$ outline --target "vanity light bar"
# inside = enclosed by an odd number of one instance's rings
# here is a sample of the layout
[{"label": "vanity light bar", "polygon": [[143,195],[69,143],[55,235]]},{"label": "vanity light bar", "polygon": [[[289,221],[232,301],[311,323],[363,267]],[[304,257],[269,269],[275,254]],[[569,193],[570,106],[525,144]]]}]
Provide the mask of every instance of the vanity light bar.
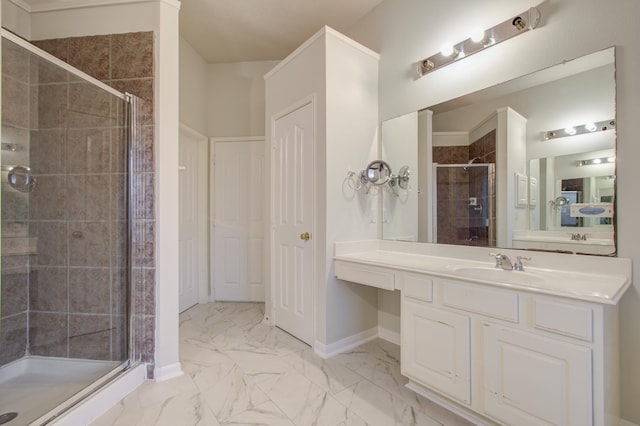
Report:
[{"label": "vanity light bar", "polygon": [[596,158],[578,161],[577,167],[592,165],[606,164],[615,163],[615,158],[614,156],[610,156],[608,157]]},{"label": "vanity light bar", "polygon": [[543,132],[543,139],[547,140],[590,133],[615,129],[616,123],[614,119],[611,119],[598,122],[568,127],[567,128],[554,130]]},{"label": "vanity light bar", "polygon": [[421,77],[432,71],[478,52],[529,30],[536,28],[540,20],[540,13],[537,8],[533,7],[528,10],[493,27],[485,31],[474,34],[469,38],[454,45],[450,44],[445,44],[440,52],[418,62],[417,67],[418,76]]}]

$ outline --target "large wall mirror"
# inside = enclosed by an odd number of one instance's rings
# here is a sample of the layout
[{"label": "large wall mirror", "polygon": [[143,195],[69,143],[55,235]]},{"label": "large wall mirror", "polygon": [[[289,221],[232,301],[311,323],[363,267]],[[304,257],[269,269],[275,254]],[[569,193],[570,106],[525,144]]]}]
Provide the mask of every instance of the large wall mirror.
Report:
[{"label": "large wall mirror", "polygon": [[382,123],[382,157],[394,168],[407,164],[412,168],[412,183],[402,192],[384,192],[382,204],[383,238],[425,242],[605,255],[615,255],[615,48],[612,47],[464,96]]}]

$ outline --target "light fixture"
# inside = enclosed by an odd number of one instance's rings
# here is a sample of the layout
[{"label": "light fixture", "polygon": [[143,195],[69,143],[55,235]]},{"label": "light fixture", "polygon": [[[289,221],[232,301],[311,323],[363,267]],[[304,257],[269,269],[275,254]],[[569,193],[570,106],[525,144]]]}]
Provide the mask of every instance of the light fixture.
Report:
[{"label": "light fixture", "polygon": [[606,163],[614,163],[615,161],[615,157],[611,156],[607,157],[597,158],[582,160],[578,161],[576,165],[579,167],[592,165],[596,165]]},{"label": "light fixture", "polygon": [[487,40],[486,31],[479,29],[475,29],[472,33],[470,38],[472,42],[477,43],[481,43],[486,44]]},{"label": "light fixture", "polygon": [[537,8],[533,7],[528,10],[493,27],[485,31],[477,30],[473,31],[471,37],[461,42],[451,45],[445,50],[433,55],[418,62],[417,67],[418,76],[421,77],[432,71],[468,56],[527,31],[536,28],[540,20],[540,13]]},{"label": "light fixture", "polygon": [[445,57],[449,57],[453,55],[456,56],[459,54],[459,51],[455,48],[453,44],[449,43],[446,43],[441,46],[441,49],[440,54]]},{"label": "light fixture", "polygon": [[615,129],[616,123],[614,119],[597,122],[593,122],[582,125],[570,126],[563,129],[552,130],[543,132],[543,139],[547,140],[590,133]]}]

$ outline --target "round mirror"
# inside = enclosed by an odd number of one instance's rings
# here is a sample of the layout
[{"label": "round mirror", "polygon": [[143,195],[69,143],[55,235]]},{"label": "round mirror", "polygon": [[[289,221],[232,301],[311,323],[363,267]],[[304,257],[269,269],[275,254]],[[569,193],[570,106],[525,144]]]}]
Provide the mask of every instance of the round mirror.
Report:
[{"label": "round mirror", "polygon": [[391,170],[389,166],[385,161],[379,160],[374,160],[362,171],[361,178],[363,184],[369,183],[378,186],[386,184],[390,180],[392,175]]}]

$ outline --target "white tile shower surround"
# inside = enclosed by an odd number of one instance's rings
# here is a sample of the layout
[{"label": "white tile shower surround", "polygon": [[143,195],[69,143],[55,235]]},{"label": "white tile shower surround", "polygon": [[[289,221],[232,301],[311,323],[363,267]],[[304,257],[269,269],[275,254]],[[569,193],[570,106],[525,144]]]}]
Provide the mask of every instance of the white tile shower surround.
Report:
[{"label": "white tile shower surround", "polygon": [[15,419],[6,424],[10,426],[20,426],[27,425],[36,420],[42,415],[73,396],[81,389],[97,380],[118,366],[119,362],[59,358],[37,357],[29,357],[15,361],[0,369],[0,414],[14,412],[20,414]]},{"label": "white tile shower surround", "polygon": [[429,425],[463,426],[471,423],[404,388],[406,380],[400,373],[398,346],[382,340],[376,340],[327,360],[322,360],[306,345],[281,330],[262,323],[264,304],[246,303],[213,303],[194,307],[180,315],[180,358],[185,375],[163,382],[146,382],[94,422],[93,426],[122,425],[249,425]]}]

